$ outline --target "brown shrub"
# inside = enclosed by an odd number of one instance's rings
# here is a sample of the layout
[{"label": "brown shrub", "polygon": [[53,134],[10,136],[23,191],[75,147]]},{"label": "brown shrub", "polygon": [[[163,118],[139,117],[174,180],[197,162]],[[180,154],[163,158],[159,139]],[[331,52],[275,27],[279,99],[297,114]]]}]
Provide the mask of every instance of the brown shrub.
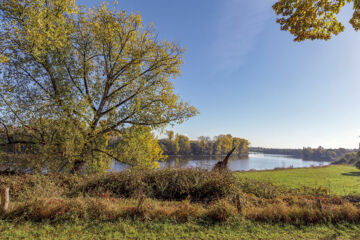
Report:
[{"label": "brown shrub", "polygon": [[212,221],[217,222],[224,222],[237,215],[237,208],[231,204],[227,201],[223,199],[214,202],[210,205],[208,210],[206,213],[207,217],[209,217]]},{"label": "brown shrub", "polygon": [[12,209],[5,217],[8,218],[18,220],[29,220],[38,221],[49,220],[54,222],[59,221],[81,219],[87,219],[91,220],[95,219],[104,220],[111,220],[120,217],[121,213],[119,206],[114,204],[112,201],[99,199],[87,198],[64,199],[54,198],[48,199],[39,199],[26,204],[20,204]]},{"label": "brown shrub", "polygon": [[181,201],[189,198],[193,201],[209,202],[215,199],[223,198],[236,192],[237,180],[231,172],[208,171],[201,169],[172,169],[152,170],[142,171],[130,169],[119,173],[114,173],[96,178],[91,181],[87,182],[82,186],[74,190],[72,196],[78,195],[82,193],[92,196],[98,196],[107,192],[114,197],[123,197],[128,198],[137,196],[139,192],[144,193],[147,197],[156,199],[167,200]]},{"label": "brown shrub", "polygon": [[61,197],[67,194],[67,192],[76,188],[80,185],[84,184],[90,177],[85,176],[67,175],[58,174],[44,175],[35,175],[25,174],[23,175],[6,176],[4,175],[0,176],[0,187],[5,186],[10,187],[10,199],[13,201],[24,201],[33,200],[36,198],[40,198]]},{"label": "brown shrub", "polygon": [[171,216],[175,219],[182,222],[186,222],[190,221],[195,220],[203,215],[204,209],[201,205],[197,204],[192,204],[190,201],[186,200],[179,203],[179,207],[174,210],[176,211],[172,212]]},{"label": "brown shrub", "polygon": [[350,203],[346,202],[340,205],[330,204],[321,204],[321,208],[316,201],[309,201],[307,205],[302,205],[298,204],[288,205],[285,203],[277,203],[269,204],[265,207],[261,207],[255,206],[247,208],[244,214],[246,218],[251,220],[258,221],[263,221],[277,223],[306,224],[315,223],[323,223],[330,222],[335,223],[343,221],[352,222],[360,222],[360,211],[355,206]]}]

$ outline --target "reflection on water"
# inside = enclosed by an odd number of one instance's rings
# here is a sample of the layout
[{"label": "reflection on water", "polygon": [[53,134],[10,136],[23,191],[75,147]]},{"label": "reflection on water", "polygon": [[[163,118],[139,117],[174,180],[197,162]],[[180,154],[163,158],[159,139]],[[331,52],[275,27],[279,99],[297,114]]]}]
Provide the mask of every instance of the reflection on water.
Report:
[{"label": "reflection on water", "polygon": [[[330,164],[330,162],[318,161],[310,161],[299,158],[283,155],[277,155],[257,153],[250,153],[248,157],[242,158],[236,157],[232,157],[229,163],[229,168],[233,171],[263,170],[278,168],[287,168],[291,167],[296,168],[318,166],[324,166]],[[209,156],[180,156],[182,157],[174,156],[170,156],[165,162],[160,163],[161,167],[164,168],[176,167],[179,168],[197,168],[211,169],[218,161],[223,159],[225,157]],[[123,164],[116,163],[113,168],[114,171],[120,171],[127,167]]]},{"label": "reflection on water", "polygon": [[[320,166],[324,166],[329,164],[329,162],[319,161],[306,161],[302,159],[296,158],[290,156],[282,155],[263,154],[257,153],[252,153],[246,158],[233,157],[229,163],[229,168],[234,171],[262,170],[278,168],[287,168],[291,167],[298,168],[303,167]],[[163,167],[178,167],[183,168],[192,167],[196,167],[208,169],[211,169],[218,161],[223,159],[223,157],[195,156],[188,157],[169,157],[166,162],[160,164]]]},{"label": "reflection on water", "polygon": [[[199,168],[210,169],[219,161],[223,160],[225,156],[169,156],[167,160],[164,162],[160,163],[161,167],[166,168],[188,168],[190,167],[195,168]],[[249,158],[249,156],[232,156],[230,162],[237,161],[241,160],[241,161],[250,159]]]}]

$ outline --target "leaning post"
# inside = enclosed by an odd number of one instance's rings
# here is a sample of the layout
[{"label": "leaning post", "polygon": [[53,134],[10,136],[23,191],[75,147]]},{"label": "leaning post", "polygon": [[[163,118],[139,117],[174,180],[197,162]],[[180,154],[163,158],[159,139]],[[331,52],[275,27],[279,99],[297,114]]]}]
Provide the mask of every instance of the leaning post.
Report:
[{"label": "leaning post", "polygon": [[10,200],[9,195],[9,187],[2,187],[1,190],[1,204],[0,202],[1,211],[2,213],[6,213],[8,210]]}]

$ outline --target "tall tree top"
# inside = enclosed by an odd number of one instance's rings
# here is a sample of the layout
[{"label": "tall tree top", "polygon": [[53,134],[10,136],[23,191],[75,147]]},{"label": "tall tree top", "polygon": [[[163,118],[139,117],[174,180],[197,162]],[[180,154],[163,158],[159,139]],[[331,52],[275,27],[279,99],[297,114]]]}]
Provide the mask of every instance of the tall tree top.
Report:
[{"label": "tall tree top", "polygon": [[325,40],[329,40],[333,35],[337,35],[345,29],[342,23],[337,20],[337,15],[341,9],[345,4],[353,2],[354,12],[350,22],[355,30],[360,30],[360,0],[278,0],[273,6],[274,11],[275,10],[276,14],[280,16],[277,21],[281,26],[281,30],[288,31],[295,36],[294,41],[303,41],[308,39],[313,40],[318,39]]}]

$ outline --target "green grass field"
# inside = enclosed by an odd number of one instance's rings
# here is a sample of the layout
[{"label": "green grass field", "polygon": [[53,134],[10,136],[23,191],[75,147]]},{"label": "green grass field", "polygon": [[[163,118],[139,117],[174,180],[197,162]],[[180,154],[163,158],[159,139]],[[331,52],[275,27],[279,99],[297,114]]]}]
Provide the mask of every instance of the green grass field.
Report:
[{"label": "green grass field", "polygon": [[330,193],[343,196],[345,195],[360,194],[360,170],[359,170],[352,166],[338,165],[332,165],[327,167],[315,168],[287,169],[281,170],[260,171],[244,172],[235,173],[240,177],[247,177],[262,181],[270,181],[277,185],[279,185],[291,188],[298,188],[302,186],[315,187],[323,187],[329,189]]},{"label": "green grass field", "polygon": [[0,239],[42,239],[46,240],[51,239],[55,240],[66,239],[86,240],[105,239],[164,239],[168,240],[173,239],[218,239],[230,240],[247,239],[275,239],[279,240],[292,239],[322,239],[326,240],[337,239],[360,239],[360,226],[355,224],[339,225],[332,225],[328,226],[322,225],[297,227],[290,225],[276,225],[261,223],[263,224],[246,221],[239,221],[225,224],[205,225],[190,223],[178,224],[149,222],[129,220],[114,222],[86,222],[55,224],[39,223],[30,222],[18,224],[0,221]]}]

